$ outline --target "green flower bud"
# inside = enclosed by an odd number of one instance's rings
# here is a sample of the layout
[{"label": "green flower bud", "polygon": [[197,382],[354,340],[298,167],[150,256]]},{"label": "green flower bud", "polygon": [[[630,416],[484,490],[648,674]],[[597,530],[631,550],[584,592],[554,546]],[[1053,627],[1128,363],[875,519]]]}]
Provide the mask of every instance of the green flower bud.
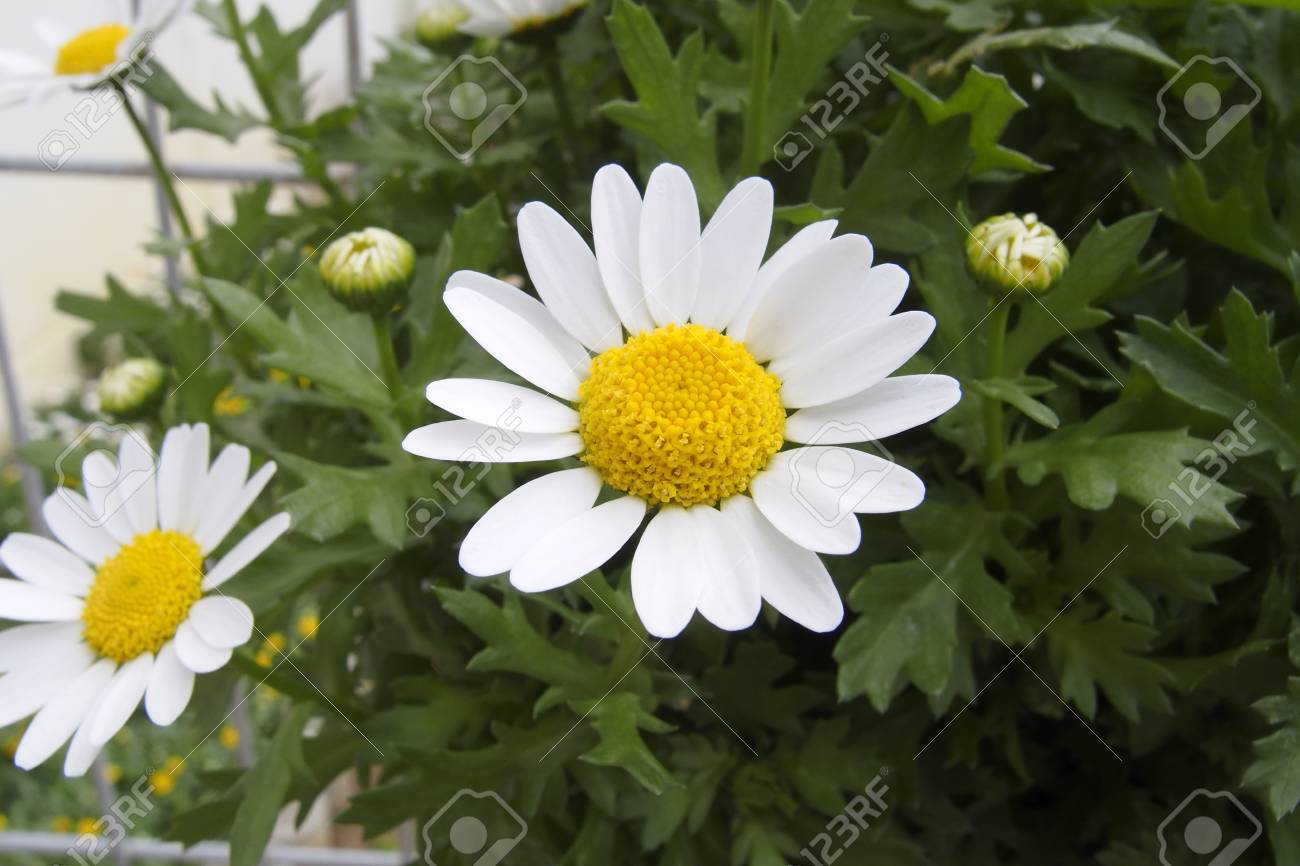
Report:
[{"label": "green flower bud", "polygon": [[416,23],[416,35],[422,43],[433,45],[459,34],[458,28],[468,17],[468,11],[459,3],[454,0],[437,0],[420,14]]},{"label": "green flower bud", "polygon": [[999,295],[1015,290],[1038,294],[1046,292],[1064,272],[1069,262],[1069,253],[1052,228],[1039,221],[1036,214],[1030,213],[1023,216],[1009,213],[987,219],[975,227],[966,243],[966,255],[969,269],[983,287]]},{"label": "green flower bud", "polygon": [[326,248],[320,259],[319,271],[324,282],[335,298],[353,310],[375,314],[387,313],[404,300],[413,270],[415,252],[410,243],[393,233],[382,228],[370,227],[337,239]]},{"label": "green flower bud", "polygon": [[150,358],[133,358],[108,368],[101,375],[97,389],[101,409],[106,413],[121,418],[132,418],[149,414],[161,401],[165,370],[159,362]]}]

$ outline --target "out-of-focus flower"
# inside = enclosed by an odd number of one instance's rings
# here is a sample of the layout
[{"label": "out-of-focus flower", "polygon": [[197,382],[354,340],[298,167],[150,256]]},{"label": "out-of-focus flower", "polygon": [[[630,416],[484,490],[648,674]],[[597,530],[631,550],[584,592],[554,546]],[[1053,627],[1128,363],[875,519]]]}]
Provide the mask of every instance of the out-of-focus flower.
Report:
[{"label": "out-of-focus flower", "polygon": [[458,25],[461,32],[476,36],[499,37],[537,28],[566,17],[586,5],[587,0],[460,0],[468,14],[465,20]]},{"label": "out-of-focus flower", "polygon": [[295,628],[298,634],[305,638],[310,638],[314,635],[320,624],[319,618],[314,614],[302,614],[296,621]]},{"label": "out-of-focus flower", "polygon": [[218,735],[218,740],[223,747],[229,750],[237,748],[240,742],[240,732],[234,725],[224,725],[221,729]]},{"label": "out-of-focus flower", "polygon": [[416,24],[416,34],[421,41],[430,45],[435,44],[455,35],[459,32],[460,26],[469,16],[469,12],[462,3],[451,0],[436,0],[419,14]]},{"label": "out-of-focus flower", "polygon": [[250,398],[236,393],[231,386],[227,386],[215,398],[213,408],[214,414],[223,417],[237,417],[246,414],[251,405]]},{"label": "out-of-focus flower", "polygon": [[132,418],[144,415],[156,408],[162,396],[165,369],[159,362],[151,358],[132,358],[108,368],[101,374],[97,388],[100,407],[105,413],[122,418]]}]

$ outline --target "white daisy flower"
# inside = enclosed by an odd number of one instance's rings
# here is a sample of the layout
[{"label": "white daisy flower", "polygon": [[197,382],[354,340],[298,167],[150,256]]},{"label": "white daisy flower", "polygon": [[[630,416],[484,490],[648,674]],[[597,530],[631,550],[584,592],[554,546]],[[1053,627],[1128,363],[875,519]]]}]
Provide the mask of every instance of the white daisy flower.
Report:
[{"label": "white daisy flower", "polygon": [[[456,5],[463,9],[466,17],[455,26],[463,33],[476,36],[500,37],[537,27],[568,15],[585,5],[588,0],[456,0]],[[444,17],[451,13],[444,10]]]},{"label": "white daisy flower", "polygon": [[204,424],[174,427],[167,433],[155,468],[153,454],[136,434],[123,437],[116,462],[105,452],[95,452],[82,464],[85,496],[63,488],[45,500],[43,516],[57,542],[33,534],[11,533],[0,546],[0,562],[19,579],[0,578],[0,618],[26,623],[0,632],[0,727],[34,714],[13,759],[24,770],[41,764],[71,739],[64,766],[66,776],[83,775],[105,743],[121,729],[142,700],[150,720],[163,727],[175,721],[189,702],[196,674],[219,670],[251,635],[254,617],[246,604],[219,592],[221,586],[269,547],[290,525],[284,512],[259,525],[207,568],[204,561],[220,546],[275,473],[275,464],[269,462],[249,478],[250,451],[231,444],[209,466],[209,430]]},{"label": "white daisy flower", "polygon": [[[451,312],[480,345],[515,373],[553,396],[503,382],[447,378],[427,387],[430,401],[463,419],[417,428],[404,441],[408,452],[435,459],[510,462],[580,457],[586,466],[554,472],[525,484],[498,502],[471,529],[460,548],[461,567],[476,577],[509,572],[512,585],[528,593],[561,587],[601,566],[634,535],[648,511],[655,510],[631,560],[632,600],[649,633],[675,637],[697,611],[720,628],[738,630],[754,623],[763,600],[808,629],[827,632],[843,620],[842,600],[817,553],[847,554],[860,544],[859,514],[913,509],[925,496],[920,478],[884,458],[840,445],[892,435],[938,417],[961,398],[957,381],[943,375],[890,376],[927,341],[934,318],[919,310],[894,314],[908,285],[908,273],[893,263],[872,266],[872,245],[861,235],[834,236],[834,220],[808,225],[763,263],[773,215],[773,187],[760,177],[744,180],[727,195],[702,233],[694,186],[681,167],[661,164],[652,174],[643,199],[626,171],[611,164],[598,171],[591,195],[595,253],[563,217],[542,202],[528,203],[517,217],[522,254],[541,301],[491,276],[463,271],[451,276],[444,297]],[[619,495],[597,505],[603,486]]]},{"label": "white daisy flower", "polygon": [[102,82],[119,63],[135,58],[190,5],[191,0],[142,0],[136,13],[131,13],[129,0],[96,0],[77,4],[75,10],[62,10],[60,19],[37,19],[34,29],[46,50],[31,54],[0,51],[0,104],[42,100],[60,89],[88,89]]}]

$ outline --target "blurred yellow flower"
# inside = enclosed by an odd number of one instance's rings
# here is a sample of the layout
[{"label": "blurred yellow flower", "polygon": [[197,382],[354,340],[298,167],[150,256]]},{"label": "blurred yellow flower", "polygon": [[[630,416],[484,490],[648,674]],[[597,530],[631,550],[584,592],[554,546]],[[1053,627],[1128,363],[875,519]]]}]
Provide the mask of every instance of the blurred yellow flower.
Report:
[{"label": "blurred yellow flower", "polygon": [[106,776],[111,783],[116,783],[121,779],[123,772],[119,764],[109,762],[105,768]]},{"label": "blurred yellow flower", "polygon": [[179,775],[183,768],[184,759],[176,755],[171,755],[164,767],[170,774]]},{"label": "blurred yellow flower", "polygon": [[176,777],[164,771],[155,771],[149,775],[149,783],[155,793],[161,796],[167,796],[175,789],[176,781]]},{"label": "blurred yellow flower", "polygon": [[319,618],[314,614],[303,614],[296,620],[296,629],[299,635],[305,638],[312,637],[318,628],[320,624]]},{"label": "blurred yellow flower", "polygon": [[7,816],[0,812],[0,831],[3,831],[8,828],[9,822]]},{"label": "blurred yellow flower", "polygon": [[99,819],[93,818],[85,817],[80,819],[76,822],[75,831],[80,835],[86,834],[99,836],[99,827],[100,823]]},{"label": "blurred yellow flower", "polygon": [[219,742],[224,748],[232,750],[238,747],[240,740],[240,733],[238,729],[232,725],[226,725],[221,728],[218,736]]},{"label": "blurred yellow flower", "polygon": [[74,823],[72,818],[67,816],[57,816],[51,821],[51,826],[55,833],[68,833],[73,829]]},{"label": "blurred yellow flower", "polygon": [[282,652],[287,644],[286,638],[283,633],[276,631],[269,634],[266,638],[266,646],[277,652]]},{"label": "blurred yellow flower", "polygon": [[217,395],[213,405],[213,410],[216,415],[224,417],[235,417],[245,414],[251,405],[249,398],[235,393],[232,387],[228,386]]}]

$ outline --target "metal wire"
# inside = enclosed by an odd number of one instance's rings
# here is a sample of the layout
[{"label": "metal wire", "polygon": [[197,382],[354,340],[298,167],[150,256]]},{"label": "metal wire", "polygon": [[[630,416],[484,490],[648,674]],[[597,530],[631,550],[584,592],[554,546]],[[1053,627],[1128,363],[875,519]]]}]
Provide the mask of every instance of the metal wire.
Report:
[{"label": "metal wire", "polygon": [[[263,863],[290,864],[297,866],[403,866],[408,862],[400,852],[276,845],[266,847]],[[115,850],[122,852],[128,861],[151,859],[200,864],[226,864],[230,862],[230,849],[227,843],[203,842],[186,849],[179,843],[136,837],[122,839]],[[81,848],[76,846],[77,834],[65,834],[6,831],[0,833],[0,852],[21,852],[59,857]]]}]

